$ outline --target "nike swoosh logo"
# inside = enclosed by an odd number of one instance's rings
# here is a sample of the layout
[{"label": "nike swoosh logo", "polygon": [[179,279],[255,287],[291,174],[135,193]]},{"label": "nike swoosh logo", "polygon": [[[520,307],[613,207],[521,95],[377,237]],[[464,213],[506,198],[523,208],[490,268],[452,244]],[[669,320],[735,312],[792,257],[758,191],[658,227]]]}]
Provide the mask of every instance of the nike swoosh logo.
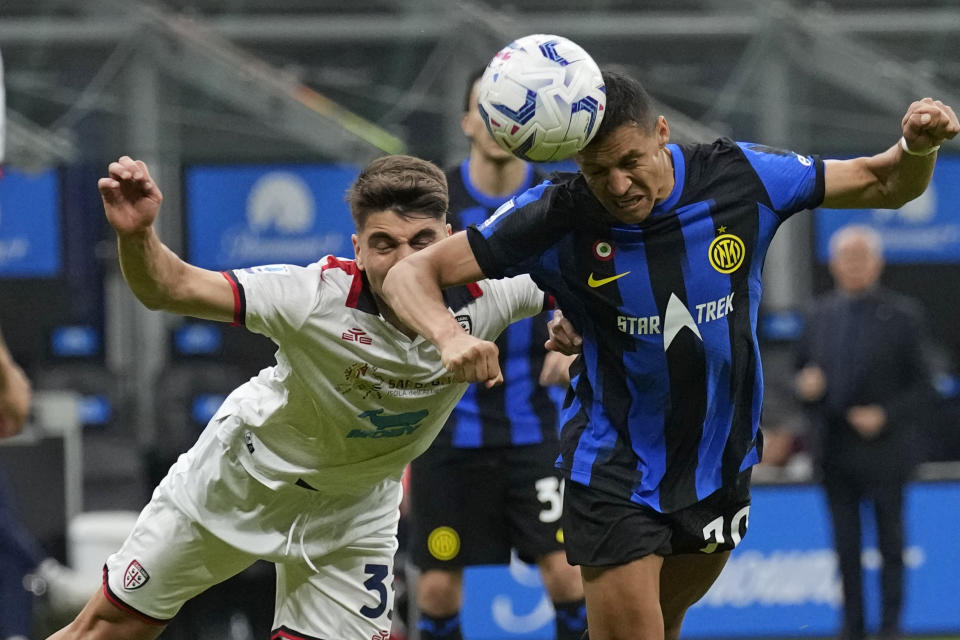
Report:
[{"label": "nike swoosh logo", "polygon": [[600,279],[596,279],[592,273],[590,273],[587,283],[591,288],[597,288],[627,275],[631,272],[627,271],[616,275]]}]

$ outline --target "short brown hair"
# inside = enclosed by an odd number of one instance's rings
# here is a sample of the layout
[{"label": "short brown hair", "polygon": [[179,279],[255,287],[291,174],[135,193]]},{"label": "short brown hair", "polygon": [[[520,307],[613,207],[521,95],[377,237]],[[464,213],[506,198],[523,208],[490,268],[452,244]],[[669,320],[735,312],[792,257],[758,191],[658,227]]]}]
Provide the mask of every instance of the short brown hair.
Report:
[{"label": "short brown hair", "polygon": [[402,216],[427,217],[444,220],[448,207],[448,193],[445,175],[437,166],[428,161],[405,155],[391,155],[376,159],[365,167],[347,191],[346,196],[356,228],[361,231],[371,213],[388,210]]}]

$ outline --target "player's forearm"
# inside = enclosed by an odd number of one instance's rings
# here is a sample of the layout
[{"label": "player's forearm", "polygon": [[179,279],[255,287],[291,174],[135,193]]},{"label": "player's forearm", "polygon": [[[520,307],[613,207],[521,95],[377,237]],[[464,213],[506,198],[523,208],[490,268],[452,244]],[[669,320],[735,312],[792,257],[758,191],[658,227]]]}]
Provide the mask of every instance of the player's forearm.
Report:
[{"label": "player's forearm", "polygon": [[882,153],[867,159],[867,166],[877,179],[876,198],[878,203],[872,206],[879,208],[898,208],[922,194],[929,184],[935,167],[937,152],[919,156],[905,153],[899,143]]},{"label": "player's forearm", "polygon": [[177,291],[184,279],[184,275],[187,265],[160,240],[152,226],[142,232],[125,235],[118,235],[119,258],[122,272],[131,290],[146,307],[153,310],[171,310],[178,300]]},{"label": "player's forearm", "polygon": [[922,194],[930,182],[937,157],[936,152],[926,156],[916,156],[905,153],[898,143],[878,155],[846,161],[828,161],[828,176],[827,193],[823,206],[829,208],[898,208]]},{"label": "player's forearm", "polygon": [[402,322],[435,345],[441,348],[449,338],[463,333],[463,329],[450,313],[444,304],[437,274],[432,271],[430,264],[414,259],[419,256],[412,256],[392,266],[383,283],[383,294],[387,302]]}]

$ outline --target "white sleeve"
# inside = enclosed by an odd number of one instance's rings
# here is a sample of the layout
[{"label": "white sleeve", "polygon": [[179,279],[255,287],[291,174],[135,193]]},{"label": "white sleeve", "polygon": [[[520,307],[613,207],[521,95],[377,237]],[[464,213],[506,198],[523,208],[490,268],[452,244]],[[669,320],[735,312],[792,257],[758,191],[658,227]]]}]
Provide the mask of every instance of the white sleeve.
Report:
[{"label": "white sleeve", "polygon": [[546,295],[537,286],[529,275],[524,274],[516,277],[484,281],[484,286],[497,301],[497,307],[504,316],[504,323],[509,324],[538,314],[545,309]]},{"label": "white sleeve", "polygon": [[323,290],[322,271],[318,262],[307,267],[288,265],[267,265],[225,272],[228,279],[235,284],[236,314],[236,323],[242,324],[252,331],[273,338],[280,338],[286,333],[300,329],[313,311],[320,307]]}]

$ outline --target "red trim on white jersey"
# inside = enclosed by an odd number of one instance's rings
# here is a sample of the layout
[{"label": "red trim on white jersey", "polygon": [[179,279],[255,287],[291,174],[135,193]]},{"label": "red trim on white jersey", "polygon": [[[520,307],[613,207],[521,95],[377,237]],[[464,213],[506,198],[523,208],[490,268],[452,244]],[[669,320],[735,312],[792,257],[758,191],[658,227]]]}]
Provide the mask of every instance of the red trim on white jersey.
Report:
[{"label": "red trim on white jersey", "polygon": [[286,640],[320,640],[319,638],[295,631],[285,626],[281,626],[278,628],[273,630],[271,636],[271,640],[277,640],[281,639]]},{"label": "red trim on white jersey", "polygon": [[106,565],[103,568],[103,593],[110,603],[125,612],[149,624],[157,626],[166,626],[171,621],[152,617],[139,611],[121,600],[113,593],[109,586],[108,579],[108,571]]},{"label": "red trim on white jersey", "polygon": [[240,285],[233,274],[225,271],[221,271],[221,275],[227,280],[231,287],[234,299],[234,317],[232,322],[232,326],[243,326],[244,318],[245,311],[243,301],[240,290]]},{"label": "red trim on white jersey", "polygon": [[363,281],[362,272],[353,260],[346,260],[337,258],[333,256],[328,256],[326,264],[321,267],[321,272],[331,268],[337,268],[341,269],[353,277],[350,289],[345,304],[347,307],[356,308],[361,293],[363,289]]}]

